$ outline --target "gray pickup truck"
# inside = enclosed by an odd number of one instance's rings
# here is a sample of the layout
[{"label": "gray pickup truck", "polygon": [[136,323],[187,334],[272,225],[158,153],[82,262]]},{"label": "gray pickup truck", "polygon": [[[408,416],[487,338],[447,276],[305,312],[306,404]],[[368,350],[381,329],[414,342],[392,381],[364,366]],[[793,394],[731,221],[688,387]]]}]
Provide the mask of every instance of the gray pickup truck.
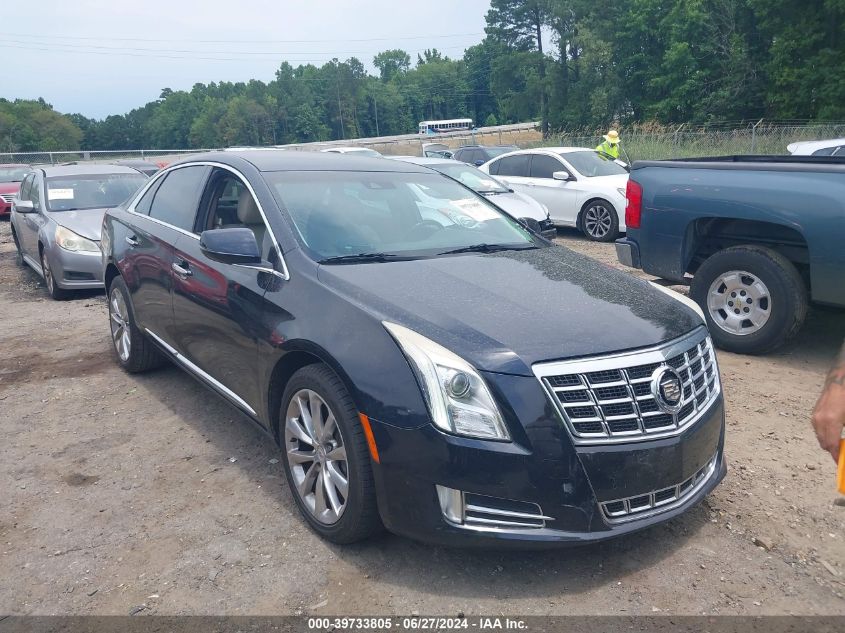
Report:
[{"label": "gray pickup truck", "polygon": [[714,342],[724,349],[741,353],[765,353],[788,341],[802,326],[809,302],[845,308],[845,158],[805,157],[740,156],[736,157],[635,162],[627,189],[626,237],[615,242],[619,261],[665,279],[681,281],[693,274],[689,295],[702,307]]}]

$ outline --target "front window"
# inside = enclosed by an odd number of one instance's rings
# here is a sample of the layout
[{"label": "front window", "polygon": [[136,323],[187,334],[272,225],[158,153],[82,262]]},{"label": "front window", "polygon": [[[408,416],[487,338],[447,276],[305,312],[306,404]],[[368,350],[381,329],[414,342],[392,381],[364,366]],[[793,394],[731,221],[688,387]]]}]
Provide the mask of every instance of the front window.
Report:
[{"label": "front window", "polygon": [[611,158],[591,150],[589,151],[563,152],[560,154],[578,173],[586,177],[608,176],[615,175],[627,174],[626,170]]},{"label": "front window", "polygon": [[47,179],[47,205],[49,211],[64,211],[114,207],[122,203],[138,190],[148,179],[142,174],[116,173],[112,174],[90,174],[53,177]]},{"label": "front window", "polygon": [[454,163],[430,165],[433,169],[450,177],[460,182],[478,193],[507,193],[509,190],[500,183],[485,173],[478,169],[462,163]]},{"label": "front window", "polygon": [[434,257],[465,249],[487,252],[495,250],[535,248],[540,244],[530,233],[483,198],[442,175],[418,173],[343,172],[274,172],[263,174],[281,207],[288,211],[299,238],[313,259],[330,263],[332,258],[354,258],[362,255],[377,256],[382,259]]},{"label": "front window", "polygon": [[0,183],[6,183],[21,182],[30,170],[28,167],[0,167]]}]

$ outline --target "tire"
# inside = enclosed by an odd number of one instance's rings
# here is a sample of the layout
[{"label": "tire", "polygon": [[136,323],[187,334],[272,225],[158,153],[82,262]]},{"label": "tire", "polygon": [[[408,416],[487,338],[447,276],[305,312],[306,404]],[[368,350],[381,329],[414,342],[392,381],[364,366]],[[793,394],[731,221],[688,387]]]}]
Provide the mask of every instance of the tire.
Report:
[{"label": "tire", "polygon": [[808,305],[808,294],[803,279],[794,265],[781,254],[771,249],[754,245],[742,245],[719,251],[707,259],[696,272],[690,288],[690,295],[702,308],[713,340],[718,347],[735,353],[760,354],[770,352],[790,340],[799,330],[806,316]]},{"label": "tire", "polygon": [[113,350],[120,366],[129,373],[141,373],[161,366],[166,364],[166,358],[155,346],[139,329],[136,323],[128,289],[122,277],[116,276],[112,281],[108,290],[109,323]]},{"label": "tire", "polygon": [[42,274],[47,290],[52,299],[62,301],[72,297],[72,292],[59,287],[55,279],[46,256],[46,252],[42,249],[39,250],[40,255]]},{"label": "tire", "polygon": [[[293,375],[286,386],[279,415],[279,434],[285,472],[294,500],[311,529],[327,540],[340,544],[352,543],[372,536],[383,529],[378,511],[373,475],[368,448],[357,410],[345,386],[332,370],[320,363],[303,367]],[[317,425],[324,431],[329,424],[304,423],[303,406],[312,418],[328,421],[331,414],[336,422],[326,434],[316,430]],[[342,485],[335,485],[345,477],[347,482],[344,495]],[[319,448],[312,449],[316,436],[320,437]],[[342,502],[342,506],[338,511],[335,505]]]},{"label": "tire", "polygon": [[27,266],[23,258],[23,253],[17,236],[14,227],[11,232],[16,251],[15,252],[15,262],[17,266],[22,267],[22,268]]},{"label": "tire", "polygon": [[614,206],[608,201],[601,199],[595,199],[586,203],[582,209],[579,217],[578,226],[588,239],[599,242],[607,242],[614,241],[619,235],[619,219]]}]

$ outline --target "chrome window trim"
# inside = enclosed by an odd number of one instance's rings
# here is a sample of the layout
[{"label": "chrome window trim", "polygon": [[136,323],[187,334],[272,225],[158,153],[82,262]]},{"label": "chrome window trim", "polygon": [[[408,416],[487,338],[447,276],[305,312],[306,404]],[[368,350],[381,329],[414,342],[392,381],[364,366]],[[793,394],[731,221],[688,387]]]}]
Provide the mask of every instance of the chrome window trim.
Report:
[{"label": "chrome window trim", "polygon": [[[715,351],[706,328],[701,326],[678,338],[653,347],[594,357],[584,357],[570,360],[535,363],[532,367],[532,371],[551,402],[559,419],[576,445],[607,445],[649,441],[680,435],[692,427],[713,407],[721,393],[721,383]],[[607,370],[622,370],[638,366],[664,362],[688,351],[705,340],[713,358],[714,382],[713,393],[700,408],[696,407],[694,415],[685,419],[681,426],[676,423],[651,432],[631,431],[606,434],[606,425],[602,423],[603,431],[593,436],[577,433],[567,418],[563,406],[547,379],[554,376],[576,374],[580,375]],[[598,388],[622,385],[624,381],[597,385]],[[558,392],[585,387],[561,387]],[[584,406],[596,406],[592,400]],[[632,400],[637,403],[641,398],[633,396]],[[704,375],[703,366],[698,376]],[[690,370],[690,382],[694,378]],[[695,390],[691,399],[695,401]],[[676,414],[672,418],[677,421]]]},{"label": "chrome window trim", "polygon": [[262,267],[256,269],[265,272],[270,272],[285,280],[290,280],[290,273],[281,248],[264,210],[251,184],[244,174],[235,168],[226,164],[214,161],[193,161],[168,167],[157,174],[141,189],[126,209],[129,213],[146,218],[161,225],[172,229],[196,240],[200,239],[199,235],[155,218],[149,215],[138,213],[135,209],[137,204],[155,182],[175,170],[187,167],[198,166],[205,166],[227,170],[239,178],[246,186],[253,198],[260,213],[278,255],[282,271],[271,270]]},{"label": "chrome window trim", "polygon": [[248,403],[231,390],[196,365],[185,357],[174,348],[153,332],[149,328],[145,328],[145,332],[174,357],[183,367],[215,388],[235,404],[254,417],[258,416],[256,412]]}]

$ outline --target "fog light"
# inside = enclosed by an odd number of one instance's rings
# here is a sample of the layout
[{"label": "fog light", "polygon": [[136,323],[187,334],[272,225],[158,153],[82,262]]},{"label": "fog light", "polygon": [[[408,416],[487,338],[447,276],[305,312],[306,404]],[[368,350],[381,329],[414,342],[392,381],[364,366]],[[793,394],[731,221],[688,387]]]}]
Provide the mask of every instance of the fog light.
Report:
[{"label": "fog light", "polygon": [[462,524],[464,519],[464,497],[462,491],[436,485],[436,490],[443,515],[449,522],[457,524]]}]

